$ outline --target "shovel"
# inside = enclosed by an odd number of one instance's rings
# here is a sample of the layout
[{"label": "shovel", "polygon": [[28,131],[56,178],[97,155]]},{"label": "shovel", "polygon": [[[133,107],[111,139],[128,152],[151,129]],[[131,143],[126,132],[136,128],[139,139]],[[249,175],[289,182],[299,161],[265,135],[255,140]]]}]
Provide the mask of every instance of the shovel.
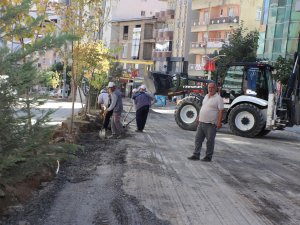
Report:
[{"label": "shovel", "polygon": [[100,129],[99,134],[99,138],[102,139],[102,140],[106,138],[106,130],[104,129]]},{"label": "shovel", "polygon": [[136,117],[134,117],[134,118],[130,120],[127,124],[123,124],[123,128],[127,128],[128,125],[136,119]]},{"label": "shovel", "polygon": [[103,129],[103,126],[105,115],[103,115],[103,119],[100,131],[99,132],[99,138],[102,140],[104,140],[106,136],[106,131],[107,130]]}]

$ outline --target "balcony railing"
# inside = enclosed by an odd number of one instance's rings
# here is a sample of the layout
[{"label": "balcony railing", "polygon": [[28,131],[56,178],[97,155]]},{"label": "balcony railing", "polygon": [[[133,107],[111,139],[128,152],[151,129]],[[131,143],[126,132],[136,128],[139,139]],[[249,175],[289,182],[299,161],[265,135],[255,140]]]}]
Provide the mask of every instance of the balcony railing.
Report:
[{"label": "balcony railing", "polygon": [[204,69],[204,65],[200,64],[189,64],[188,70],[193,71],[203,71]]},{"label": "balcony railing", "polygon": [[206,26],[210,24],[210,21],[208,20],[196,20],[192,22],[192,26]]},{"label": "balcony railing", "polygon": [[206,41],[198,42],[192,42],[191,41],[190,48],[222,48],[222,47],[225,43],[227,44],[230,42],[226,39],[214,38],[210,38]]},{"label": "balcony railing", "polygon": [[228,16],[230,17],[222,17],[214,18],[210,19],[210,24],[219,24],[234,23],[239,23],[239,16],[233,16],[235,17]]}]

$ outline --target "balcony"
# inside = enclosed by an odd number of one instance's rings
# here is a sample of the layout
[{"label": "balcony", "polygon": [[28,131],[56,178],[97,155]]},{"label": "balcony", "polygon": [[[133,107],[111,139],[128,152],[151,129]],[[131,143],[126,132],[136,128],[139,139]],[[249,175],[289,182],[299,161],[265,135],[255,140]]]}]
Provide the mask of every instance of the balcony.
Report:
[{"label": "balcony", "polygon": [[203,71],[204,69],[204,65],[200,64],[189,64],[188,69],[190,71]]},{"label": "balcony", "polygon": [[158,41],[173,40],[173,32],[174,34],[173,30],[171,30],[167,28],[161,28],[163,29],[158,29],[157,32],[157,36],[156,36]]},{"label": "balcony", "polygon": [[190,47],[190,54],[199,54],[201,55],[206,54],[210,54],[214,53],[214,51],[219,50],[220,50],[225,43],[228,43],[228,41],[223,39],[217,38],[211,38],[206,41],[198,42],[191,42]]},{"label": "balcony", "polygon": [[156,19],[157,17],[157,21],[163,22],[169,19],[174,19],[175,14],[175,10],[173,9],[166,9],[168,10],[157,12],[155,14]]},{"label": "balcony", "polygon": [[[214,0],[209,2],[206,0],[193,0],[192,3],[192,10],[198,10],[206,8],[220,6],[224,5],[224,0]],[[240,4],[240,0],[229,0],[231,1],[227,1],[228,3],[226,4]]]},{"label": "balcony", "polygon": [[188,74],[192,76],[205,76],[205,74],[204,65],[200,64],[189,64],[188,69]]},{"label": "balcony", "polygon": [[171,57],[172,53],[171,51],[164,51],[163,53],[162,51],[162,56],[163,58],[170,57]]},{"label": "balcony", "polygon": [[197,21],[193,21],[192,24],[191,28],[191,32],[199,32],[206,31],[207,27],[208,24],[209,26],[210,22],[209,20],[195,20]]},{"label": "balcony", "polygon": [[214,18],[210,19],[209,31],[210,30],[224,30],[229,29],[229,26],[231,26],[231,28],[237,28],[239,24],[239,16],[234,16],[236,17],[224,17]]}]

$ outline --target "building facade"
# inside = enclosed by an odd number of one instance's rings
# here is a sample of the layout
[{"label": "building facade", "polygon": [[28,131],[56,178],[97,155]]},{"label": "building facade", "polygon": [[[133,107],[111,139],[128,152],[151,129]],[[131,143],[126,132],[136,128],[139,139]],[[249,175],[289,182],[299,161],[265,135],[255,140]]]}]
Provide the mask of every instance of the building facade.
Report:
[{"label": "building facade", "polygon": [[111,38],[111,45],[116,46],[118,50],[116,56],[119,59],[142,60],[152,60],[152,52],[154,48],[155,44],[155,29],[156,19],[151,18],[135,19],[126,20],[112,21],[111,25],[113,30],[114,30],[113,34]]},{"label": "building facade", "polygon": [[295,52],[299,50],[300,24],[300,0],[264,0],[263,20],[260,32],[260,43],[258,51],[258,56],[275,62],[280,55],[285,58],[293,58]]},{"label": "building facade", "polygon": [[[182,59],[181,61],[190,61],[189,49],[189,45],[190,41],[194,38],[192,33],[190,31],[191,22],[196,15],[197,14],[191,11],[192,0],[160,0],[166,2],[167,2],[167,9],[156,13],[155,16],[161,24],[158,25],[156,41],[156,47],[153,53],[153,59],[155,62],[155,69],[161,71],[167,71],[169,67],[167,66],[169,58],[177,58],[180,62],[180,58]],[[177,72],[182,72],[182,63],[179,62],[174,64],[172,71]]]},{"label": "building facade", "polygon": [[116,49],[115,54],[116,59],[121,65],[123,70],[122,74],[124,74],[120,80],[122,91],[126,96],[129,96],[133,88],[138,86],[144,82],[144,78],[146,73],[153,69],[152,53],[155,47],[155,33],[156,19],[151,17],[149,18],[133,19],[114,21],[111,24],[113,32],[111,38],[111,45]]},{"label": "building facade", "polygon": [[104,25],[102,33],[101,38],[107,46],[110,46],[110,42],[115,31],[112,29],[111,22],[116,21],[136,19],[149,18],[154,16],[156,11],[164,10],[167,4],[158,0],[103,0],[103,10],[104,14],[103,17]]},{"label": "building facade", "polygon": [[250,0],[246,1],[238,0],[194,0],[192,3],[192,9],[198,13],[198,18],[192,22],[191,32],[196,34],[196,40],[190,43],[190,53],[192,57],[189,64],[189,74],[196,76],[205,76],[205,65],[216,55],[218,55],[223,45],[228,42],[234,29],[238,28],[241,22],[243,21],[244,28],[248,28],[248,31],[259,30],[262,14],[263,0]]}]

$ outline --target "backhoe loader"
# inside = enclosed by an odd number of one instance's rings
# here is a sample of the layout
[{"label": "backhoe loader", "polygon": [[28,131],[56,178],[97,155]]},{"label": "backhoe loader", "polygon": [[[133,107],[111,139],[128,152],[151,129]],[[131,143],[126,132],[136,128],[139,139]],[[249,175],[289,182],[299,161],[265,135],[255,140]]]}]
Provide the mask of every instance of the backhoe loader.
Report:
[{"label": "backhoe loader", "polygon": [[[225,108],[223,118],[223,122],[229,124],[230,129],[235,135],[252,138],[258,136],[263,136],[274,130],[282,130],[286,127],[290,127],[296,125],[300,125],[300,91],[299,52],[295,56],[293,72],[290,76],[287,86],[283,92],[277,88],[277,84],[274,80],[272,75],[273,67],[267,63],[261,62],[249,62],[233,63],[227,66],[227,71],[222,83],[219,87],[219,94],[223,99]],[[152,82],[154,88],[153,92],[158,95],[167,95],[172,96],[181,95],[185,96],[178,104],[175,111],[175,119],[179,127],[188,130],[196,130],[198,113],[202,105],[202,100],[207,92],[206,85],[213,80],[200,79],[196,77],[189,76],[186,69],[179,73],[175,73],[170,70],[166,72],[151,72],[147,80]],[[186,65],[182,67],[187,68],[187,62],[182,62]],[[195,94],[194,90],[200,90]],[[173,62],[171,58],[170,62]]]}]

